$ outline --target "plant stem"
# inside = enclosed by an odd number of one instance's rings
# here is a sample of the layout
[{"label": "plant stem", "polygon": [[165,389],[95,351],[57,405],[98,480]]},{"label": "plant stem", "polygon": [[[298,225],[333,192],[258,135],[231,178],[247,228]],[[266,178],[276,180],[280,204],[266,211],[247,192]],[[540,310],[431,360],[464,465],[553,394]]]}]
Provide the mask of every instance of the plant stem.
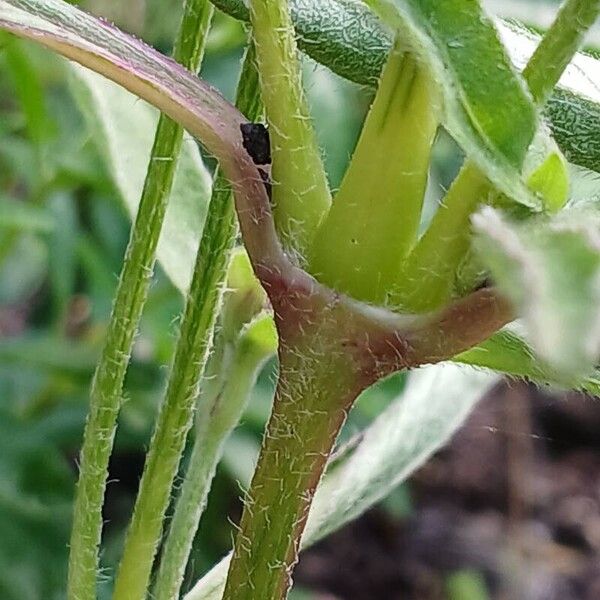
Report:
[{"label": "plant stem", "polygon": [[558,14],[551,27],[543,37],[523,72],[523,76],[526,80],[531,93],[538,105],[543,106],[549,98],[553,90],[573,56],[579,49],[589,28],[594,24],[600,11],[600,0],[566,0],[561,7]]},{"label": "plant stem", "polygon": [[223,600],[278,600],[285,597],[291,584],[291,572],[297,560],[300,541],[313,495],[349,407],[357,394],[356,383],[357,377],[343,353],[325,351],[315,339],[307,338],[307,347],[280,348],[280,373],[273,410],[265,436],[260,456],[237,535]]},{"label": "plant stem", "polygon": [[[401,282],[392,295],[391,303],[410,311],[422,312],[438,308],[450,300],[453,292],[455,274],[470,248],[471,227],[470,222],[471,216],[481,204],[497,196],[487,178],[471,162],[467,161],[435,215],[430,226],[421,239],[405,265]],[[572,57],[578,49],[586,32],[594,22],[600,10],[600,0],[568,0],[563,5],[555,21],[542,40],[522,73],[535,100],[540,106],[545,103]]]},{"label": "plant stem", "polygon": [[115,600],[141,600],[145,597],[155,556],[161,536],[164,517],[168,505],[173,481],[177,472],[191,423],[201,375],[211,346],[214,326],[222,296],[224,278],[235,231],[230,190],[221,176],[215,183],[215,190],[208,213],[188,299],[186,305],[165,398],[161,406],[148,452],[131,523],[128,532],[113,596]]},{"label": "plant stem", "polygon": [[469,250],[471,240],[469,223],[472,215],[480,204],[486,202],[494,193],[494,187],[472,162],[467,161],[450,188],[427,230],[414,249],[403,268],[400,283],[390,296],[390,304],[408,312],[423,313],[437,309],[447,303],[452,295],[456,271]]},{"label": "plant stem", "polygon": [[[114,594],[114,600],[128,599],[139,600],[145,597],[155,556],[161,536],[164,518],[169,501],[172,485],[178,469],[188,432],[192,423],[193,411],[212,341],[215,322],[221,303],[231,248],[234,242],[236,228],[232,194],[226,180],[219,170],[214,183],[212,196],[202,237],[198,251],[190,290],[185,307],[165,398],[160,410],[148,453],[117,579]],[[251,119],[257,119],[262,111],[258,90],[258,79],[253,63],[253,51],[248,51],[241,76],[239,97],[244,105],[242,108]]]},{"label": "plant stem", "polygon": [[360,300],[383,304],[389,289],[396,280],[403,260],[415,244],[419,227],[432,146],[437,130],[440,114],[437,88],[425,67],[419,64],[415,56],[404,51],[397,42],[385,67],[377,94],[366,120],[351,162],[331,210],[317,234],[310,253],[310,270],[322,282],[339,291],[347,293]]},{"label": "plant stem", "polygon": [[[161,114],[137,215],[132,230],[116,292],[105,344],[91,385],[90,406],[80,458],[80,474],[76,493],[70,548],[68,585],[68,600],[93,600],[96,596],[96,579],[98,567],[98,551],[102,530],[102,507],[108,471],[108,462],[112,450],[117,418],[121,403],[123,383],[140,317],[146,300],[155,261],[156,249],[172,184],[183,137],[183,128]],[[174,52],[175,59],[191,70],[196,70],[200,64],[203,47],[202,42],[212,8],[203,0],[189,0],[186,5],[178,39]]]},{"label": "plant stem", "polygon": [[354,301],[320,285],[299,269],[290,266],[287,272],[262,271],[263,283],[273,304],[279,339],[280,372],[274,406],[263,441],[260,457],[245,504],[231,562],[223,600],[279,600],[286,597],[312,498],[346,413],[360,392],[381,377],[399,370],[446,360],[487,338],[514,317],[511,306],[492,289],[481,290],[440,312],[426,317],[404,317]]},{"label": "plant stem", "polygon": [[[171,600],[179,596],[188,559],[210,487],[225,441],[239,421],[258,373],[267,358],[272,356],[276,339],[272,330],[270,337],[274,344],[259,343],[248,335],[243,335],[234,347],[225,352],[225,365],[221,354],[214,370],[219,374],[219,384],[213,392],[202,391],[199,403],[198,426],[195,433],[195,440],[184,482],[176,506],[162,555],[153,596],[157,600]],[[263,317],[262,321],[252,326],[264,329],[272,327],[270,317]],[[213,362],[212,357],[207,370],[211,372],[210,366]]]},{"label": "plant stem", "polygon": [[331,200],[326,176],[304,93],[295,34],[289,13],[287,0],[251,0],[250,13],[262,94],[271,136],[273,192],[273,216],[283,244],[304,256],[317,229],[329,208]]}]

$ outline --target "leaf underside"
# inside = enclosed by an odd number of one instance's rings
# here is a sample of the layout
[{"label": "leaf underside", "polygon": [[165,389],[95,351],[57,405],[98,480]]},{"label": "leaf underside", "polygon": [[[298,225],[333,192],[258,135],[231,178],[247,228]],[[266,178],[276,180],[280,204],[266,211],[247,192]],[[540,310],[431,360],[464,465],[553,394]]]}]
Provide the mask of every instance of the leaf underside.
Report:
[{"label": "leaf underside", "polygon": [[578,210],[566,211],[554,217],[526,223],[511,223],[495,209],[487,208],[475,215],[473,221],[476,234],[475,247],[480,258],[501,290],[514,304],[525,328],[527,338],[538,356],[561,377],[570,381],[587,375],[592,371],[600,353],[600,234],[600,221],[597,212]]},{"label": "leaf underside", "polygon": [[[74,63],[70,63],[71,76],[71,87],[88,124],[90,134],[102,157],[131,219],[135,218],[143,187],[158,117],[158,111],[117,85],[97,74]],[[158,259],[166,274],[183,295],[187,293],[194,266],[194,259],[202,232],[212,185],[210,174],[204,165],[196,143],[190,135],[185,135],[181,155],[174,181],[157,252]]]}]

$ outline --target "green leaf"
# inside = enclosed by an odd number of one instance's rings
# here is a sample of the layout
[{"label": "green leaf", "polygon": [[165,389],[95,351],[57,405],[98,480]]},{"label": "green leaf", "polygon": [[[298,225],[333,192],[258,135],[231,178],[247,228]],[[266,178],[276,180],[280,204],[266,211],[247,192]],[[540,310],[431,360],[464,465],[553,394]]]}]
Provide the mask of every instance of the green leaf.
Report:
[{"label": "green leaf", "polygon": [[444,95],[444,125],[465,152],[501,191],[526,206],[540,208],[540,201],[528,189],[521,176],[521,169],[529,146],[537,129],[537,111],[524,83],[517,75],[498,37],[493,25],[475,0],[450,0],[443,2],[431,0],[370,0],[369,4],[392,26],[398,30],[400,38],[429,66]]},{"label": "green leaf", "polygon": [[[392,0],[399,17],[398,23],[401,33],[406,32],[405,44],[415,44],[417,52],[422,52],[425,60],[433,65],[442,85],[448,88],[446,102],[452,96],[461,95],[461,104],[472,125],[488,144],[500,151],[513,167],[520,167],[536,129],[536,114],[525,84],[517,77],[492,23],[481,9],[477,0],[449,0],[441,3],[435,0]],[[387,0],[370,1],[376,8]],[[441,75],[445,69],[451,71],[450,79]]]},{"label": "green leaf", "polygon": [[568,199],[570,187],[568,168],[566,161],[558,149],[556,149],[548,154],[541,164],[531,174],[527,179],[527,183],[530,188],[538,193],[543,200],[544,208],[548,213],[554,213],[563,208]]},{"label": "green leaf", "polygon": [[[382,499],[419,467],[454,434],[480,398],[497,380],[496,376],[447,364],[443,364],[410,373],[406,388],[370,426],[352,442],[338,453],[339,458],[332,463],[317,491],[311,510],[303,543],[307,547],[358,516]],[[185,600],[220,600],[229,561],[227,556],[215,567],[185,596]]]},{"label": "green leaf", "polygon": [[[7,66],[14,84],[15,90],[20,102],[25,116],[30,137],[33,143],[38,145],[47,140],[52,135],[54,124],[47,109],[43,86],[39,73],[29,56],[25,44],[19,40],[10,39],[3,49]],[[4,34],[1,41],[6,39]]]},{"label": "green leaf", "polygon": [[[144,183],[158,118],[158,111],[117,85],[86,69],[71,62],[72,78],[72,88],[89,125],[90,133],[104,161],[131,219],[135,218]],[[185,135],[183,145],[163,228],[158,246],[158,258],[167,275],[179,290],[186,294],[191,279],[197,247],[201,236],[211,191],[211,176],[202,161],[198,147],[191,136]]]},{"label": "green leaf", "polygon": [[537,384],[561,388],[574,388],[595,395],[600,395],[600,373],[597,371],[593,374],[583,379],[566,382],[554,371],[536,357],[534,352],[521,335],[509,329],[505,329],[497,333],[481,344],[455,357],[452,361],[488,369],[516,378],[522,378]]},{"label": "green leaf", "polygon": [[499,288],[513,303],[523,322],[529,340],[538,356],[562,376],[570,378],[586,374],[591,371],[600,353],[600,221],[597,214],[590,211],[568,211],[553,219],[521,224],[510,223],[497,210],[487,207],[473,217],[473,223],[476,234],[475,247],[481,260],[488,269]]}]

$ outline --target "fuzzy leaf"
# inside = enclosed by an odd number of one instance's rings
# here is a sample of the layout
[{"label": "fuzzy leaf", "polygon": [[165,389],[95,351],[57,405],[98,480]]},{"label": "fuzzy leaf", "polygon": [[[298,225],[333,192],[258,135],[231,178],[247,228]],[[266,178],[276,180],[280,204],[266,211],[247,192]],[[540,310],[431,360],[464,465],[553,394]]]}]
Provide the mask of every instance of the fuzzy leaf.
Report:
[{"label": "fuzzy leaf", "polygon": [[[339,458],[333,462],[317,491],[308,520],[303,546],[307,547],[357,517],[383,498],[420,466],[455,433],[480,398],[498,380],[496,376],[449,364],[441,364],[410,373],[406,388],[368,428],[365,432],[338,453]],[[216,566],[185,596],[185,600],[220,600],[229,561],[227,556]]]},{"label": "fuzzy leaf", "polygon": [[500,290],[513,302],[526,330],[527,337],[538,356],[561,376],[569,378],[585,375],[591,371],[600,353],[600,220],[597,214],[587,211],[569,211],[551,220],[524,224],[509,223],[498,211],[488,207],[473,217],[473,222],[476,235],[475,246],[481,260],[490,271]]},{"label": "fuzzy leaf", "polygon": [[509,329],[505,329],[499,332],[481,344],[455,357],[452,361],[488,369],[507,375],[512,378],[525,379],[539,385],[548,385],[561,388],[574,388],[596,396],[600,394],[600,373],[596,370],[593,374],[578,381],[565,382],[560,376],[537,358],[534,352],[521,335]]},{"label": "fuzzy leaf", "polygon": [[[89,70],[71,63],[72,85],[77,100],[88,122],[90,133],[104,161],[131,219],[135,218],[144,183],[158,118],[158,111],[117,85]],[[167,275],[178,289],[185,295],[189,287],[197,248],[202,233],[207,207],[211,192],[211,177],[203,163],[196,142],[187,134],[183,143],[181,156],[175,176],[171,196],[158,246],[158,258]]]},{"label": "fuzzy leaf", "polygon": [[444,125],[465,152],[497,187],[511,198],[531,208],[541,208],[540,200],[527,188],[520,173],[528,150],[537,129],[537,111],[524,83],[516,73],[499,39],[492,23],[486,16],[476,0],[449,0],[445,2],[430,0],[368,0],[371,6],[398,34],[408,48],[416,53],[432,71],[434,79],[442,88],[444,99]]}]

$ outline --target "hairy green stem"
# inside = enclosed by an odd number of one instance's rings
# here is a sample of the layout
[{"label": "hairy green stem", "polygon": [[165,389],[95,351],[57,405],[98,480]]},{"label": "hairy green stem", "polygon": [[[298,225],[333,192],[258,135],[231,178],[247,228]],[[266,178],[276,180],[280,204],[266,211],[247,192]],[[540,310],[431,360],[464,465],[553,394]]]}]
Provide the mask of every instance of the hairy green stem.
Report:
[{"label": "hairy green stem", "polygon": [[566,0],[561,7],[557,16],[552,26],[544,36],[525,68],[523,74],[534,100],[541,106],[546,103],[567,66],[582,44],[585,36],[590,27],[594,24],[600,11],[600,0]]},{"label": "hairy green stem", "polygon": [[[258,373],[266,360],[273,355],[273,345],[260,343],[248,335],[242,335],[240,340],[218,357],[219,364],[215,368],[218,384],[209,391],[203,389],[200,397],[194,443],[189,464],[171,522],[167,539],[162,552],[161,560],[153,595],[156,600],[171,600],[179,597],[180,591],[193,542],[217,466],[222,454],[224,444],[232,430],[238,423],[244,409]],[[272,322],[269,317],[263,317],[261,322],[254,325],[262,329],[272,328]],[[212,372],[209,365],[208,372]]]},{"label": "hairy green stem", "polygon": [[140,600],[145,597],[154,559],[161,536],[164,518],[169,501],[173,482],[177,472],[191,423],[200,380],[212,342],[213,330],[221,301],[228,260],[235,234],[232,195],[225,179],[219,174],[216,180],[197,257],[189,295],[187,299],[165,398],[161,406],[148,452],[131,523],[127,536],[123,555],[116,581],[114,595],[115,600]]},{"label": "hairy green stem", "polygon": [[401,277],[398,284],[390,296],[389,303],[406,312],[422,313],[437,309],[447,303],[452,295],[456,271],[470,248],[470,218],[480,204],[486,202],[494,193],[494,187],[472,162],[468,161],[464,166],[450,188],[427,230],[413,250],[401,271]]},{"label": "hairy green stem", "polygon": [[[493,186],[484,175],[470,160],[466,162],[435,215],[429,228],[422,237],[404,267],[401,281],[392,295],[390,303],[410,311],[424,312],[438,308],[451,299],[456,272],[469,251],[471,234],[470,219],[479,206],[497,196]],[[557,83],[562,73],[577,50],[585,33],[594,22],[600,10],[600,0],[567,0],[556,19],[531,58],[523,74],[533,96],[541,105],[547,99]]]},{"label": "hairy green stem", "polygon": [[383,73],[378,91],[365,123],[350,165],[330,211],[318,232],[310,254],[310,270],[322,282],[339,291],[347,293],[358,299],[383,304],[389,289],[397,277],[403,260],[415,244],[419,227],[432,147],[440,120],[439,92],[426,67],[418,62],[415,56],[403,50],[403,44],[399,43],[392,52]]},{"label": "hairy green stem", "polygon": [[346,414],[357,395],[376,380],[397,370],[444,360],[481,342],[513,318],[512,308],[492,290],[482,290],[439,313],[420,318],[401,316],[358,303],[319,284],[298,269],[290,266],[287,272],[260,271],[262,282],[273,304],[279,337],[280,372],[274,406],[264,437],[259,461],[245,504],[239,531],[237,535],[224,596],[224,600],[279,600],[287,595],[306,519],[313,495]]},{"label": "hairy green stem", "polygon": [[330,205],[330,195],[326,176],[304,93],[295,35],[286,0],[253,0],[250,4],[250,19],[253,27],[252,34],[255,43],[262,96],[266,111],[271,136],[273,189],[272,194],[274,220],[284,245],[304,256],[307,248]]},{"label": "hairy green stem", "polygon": [[345,356],[335,352],[320,352],[317,341],[310,339],[310,347],[280,348],[280,376],[274,405],[250,491],[245,501],[245,507],[222,600],[277,600],[285,597],[291,585],[291,572],[297,560],[300,541],[313,495],[349,407],[357,394],[357,376],[351,369]]},{"label": "hairy green stem", "polygon": [[[80,476],[77,486],[70,549],[68,587],[67,595],[70,600],[90,600],[96,597],[96,580],[98,568],[98,551],[102,530],[102,509],[108,469],[108,462],[112,449],[117,417],[121,404],[123,383],[140,317],[146,300],[155,261],[157,245],[172,184],[183,137],[183,128],[165,116],[161,116],[158,127],[136,219],[133,227],[115,297],[105,343],[92,383],[90,395],[90,410],[85,429],[80,459]],[[173,57],[191,70],[198,69],[202,55],[204,33],[208,25],[210,10],[205,0],[188,0]]]},{"label": "hairy green stem", "polygon": [[[188,432],[192,422],[193,409],[212,342],[214,326],[221,302],[229,258],[236,231],[232,193],[220,169],[214,183],[212,196],[202,237],[196,258],[195,268],[181,324],[169,381],[150,445],[119,572],[116,582],[114,599],[140,599],[145,596],[155,555],[160,541],[165,513],[168,506],[172,485],[178,469]],[[243,99],[242,109],[250,119],[257,119],[262,111],[259,97],[257,76],[253,63],[253,51],[246,55],[241,78],[239,98]]]}]

